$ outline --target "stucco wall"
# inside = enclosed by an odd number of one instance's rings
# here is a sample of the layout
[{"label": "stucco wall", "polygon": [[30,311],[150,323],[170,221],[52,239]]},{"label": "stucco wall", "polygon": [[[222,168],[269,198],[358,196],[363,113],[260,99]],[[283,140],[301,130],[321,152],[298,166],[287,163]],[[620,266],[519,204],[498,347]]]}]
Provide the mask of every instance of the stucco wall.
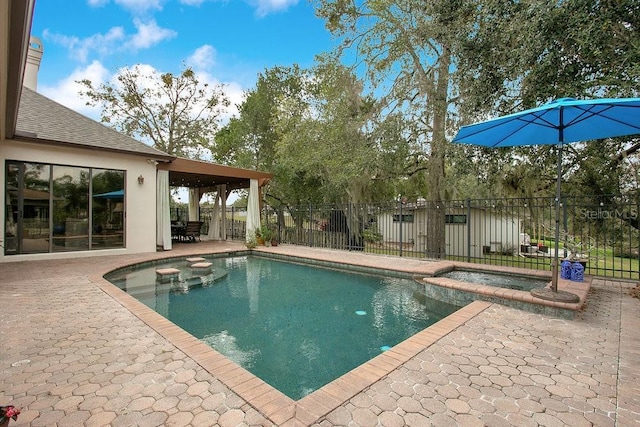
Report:
[{"label": "stucco wall", "polygon": [[[156,167],[144,157],[127,155],[94,150],[86,150],[57,146],[17,142],[3,139],[0,143],[0,174],[2,181],[0,188],[2,200],[6,200],[4,179],[6,160],[26,161],[75,166],[115,169],[124,170],[126,178],[125,201],[127,213],[125,220],[125,248],[101,250],[4,256],[4,251],[0,250],[0,262],[24,260],[46,259],[132,253],[156,252]],[[4,237],[5,217],[5,206],[0,211],[0,238]],[[144,178],[144,182],[141,186],[137,180],[141,174]]]}]

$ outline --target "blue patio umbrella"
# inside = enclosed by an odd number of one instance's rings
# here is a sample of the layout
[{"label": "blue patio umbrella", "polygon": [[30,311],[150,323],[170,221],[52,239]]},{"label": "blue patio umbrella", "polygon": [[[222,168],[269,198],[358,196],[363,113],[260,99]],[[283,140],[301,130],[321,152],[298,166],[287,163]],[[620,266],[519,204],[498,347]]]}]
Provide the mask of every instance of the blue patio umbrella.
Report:
[{"label": "blue patio umbrella", "polygon": [[115,199],[120,199],[124,197],[124,189],[120,189],[122,190],[111,191],[106,193],[96,194],[93,196],[94,198]]},{"label": "blue patio umbrella", "polygon": [[535,294],[542,298],[558,300],[573,300],[576,295],[557,292],[557,284],[559,241],[559,204],[561,196],[561,184],[562,144],[567,143],[640,134],[640,98],[578,100],[570,98],[563,98],[551,102],[542,106],[483,122],[462,127],[454,139],[453,143],[462,143],[478,145],[492,148],[535,145],[558,145],[557,182],[555,206],[555,252],[552,276],[552,294],[539,291]]}]

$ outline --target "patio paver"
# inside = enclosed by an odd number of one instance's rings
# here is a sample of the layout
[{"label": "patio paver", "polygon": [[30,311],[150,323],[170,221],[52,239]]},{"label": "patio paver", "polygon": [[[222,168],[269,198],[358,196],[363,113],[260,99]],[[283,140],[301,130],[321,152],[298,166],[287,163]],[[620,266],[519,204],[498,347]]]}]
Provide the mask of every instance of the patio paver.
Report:
[{"label": "patio paver", "polygon": [[[631,425],[640,423],[640,300],[628,294],[634,283],[594,278],[585,307],[570,320],[523,311],[487,301],[474,303],[452,317],[346,375],[296,403],[227,360],[101,278],[105,272],[123,265],[160,257],[196,257],[205,253],[244,250],[244,246],[232,243],[206,242],[180,245],[170,252],[121,256],[105,256],[73,259],[0,263],[0,331],[3,347],[0,357],[0,403],[22,406],[22,413],[12,426],[63,425],[103,426],[112,425],[240,425],[389,426],[460,425]],[[434,269],[435,262],[279,245],[261,250],[415,272],[418,276]]]}]

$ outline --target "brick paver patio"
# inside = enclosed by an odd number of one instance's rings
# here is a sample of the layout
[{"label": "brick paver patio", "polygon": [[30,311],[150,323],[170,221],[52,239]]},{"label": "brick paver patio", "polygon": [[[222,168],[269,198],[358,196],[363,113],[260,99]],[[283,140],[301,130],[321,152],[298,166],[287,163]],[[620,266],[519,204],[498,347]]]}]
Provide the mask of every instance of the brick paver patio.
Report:
[{"label": "brick paver patio", "polygon": [[[167,256],[188,256],[245,249],[239,244],[206,242],[180,245],[171,252],[133,256],[105,256],[58,260],[0,263],[0,342],[0,405],[13,404],[22,408],[22,413],[12,426],[216,426],[429,426],[508,426],[623,426],[640,425],[640,301],[628,294],[634,283],[594,279],[585,308],[570,320],[537,314],[486,302],[476,302],[424,332],[352,373],[295,403],[149,310],[101,278],[109,270],[130,263]],[[340,258],[357,263],[420,271],[425,261],[340,252]],[[266,250],[320,258],[332,257],[331,252],[283,245]]]}]

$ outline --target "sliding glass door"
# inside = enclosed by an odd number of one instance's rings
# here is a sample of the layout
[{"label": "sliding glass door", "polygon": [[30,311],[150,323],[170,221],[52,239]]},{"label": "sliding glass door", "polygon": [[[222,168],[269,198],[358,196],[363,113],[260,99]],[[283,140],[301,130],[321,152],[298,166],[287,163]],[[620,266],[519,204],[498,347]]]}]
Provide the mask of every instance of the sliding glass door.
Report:
[{"label": "sliding glass door", "polygon": [[91,201],[92,211],[92,249],[124,247],[124,172],[116,170],[92,169],[92,197]]},{"label": "sliding glass door", "polygon": [[120,170],[110,170],[14,161],[7,161],[5,179],[5,226],[4,245],[5,255],[88,250],[93,249],[124,247],[124,221],[125,215],[124,194],[125,172]]},{"label": "sliding glass door", "polygon": [[50,251],[50,170],[50,166],[36,163],[11,163],[7,164],[6,184],[5,188],[7,203],[5,214],[5,253],[41,253]]}]

